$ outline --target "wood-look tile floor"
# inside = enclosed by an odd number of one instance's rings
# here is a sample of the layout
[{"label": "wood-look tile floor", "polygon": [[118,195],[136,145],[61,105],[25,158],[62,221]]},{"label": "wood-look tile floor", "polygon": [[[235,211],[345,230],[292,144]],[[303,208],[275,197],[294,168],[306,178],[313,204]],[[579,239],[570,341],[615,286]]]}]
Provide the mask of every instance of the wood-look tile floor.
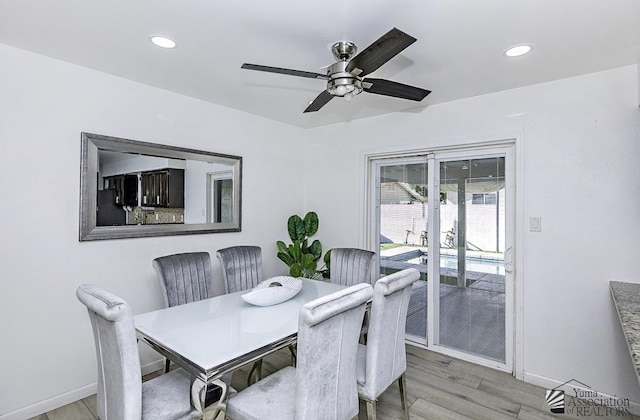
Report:
[{"label": "wood-look tile floor", "polygon": [[[509,374],[474,364],[409,345],[407,349],[407,386],[410,418],[414,420],[433,419],[483,419],[490,420],[513,419],[544,419],[581,418],[576,415],[551,413],[545,401],[545,389],[517,380]],[[32,420],[94,420],[98,418],[96,412],[96,397],[94,395],[33,418]],[[403,418],[397,383],[394,383],[378,400],[377,419],[382,420],[394,420]],[[267,357],[263,363],[264,376],[291,363],[289,351],[285,350]],[[232,384],[235,389],[242,390],[246,385],[247,369],[242,369],[234,373]],[[365,404],[361,402],[360,407],[359,420],[367,420]],[[638,416],[610,414],[615,418],[640,420]],[[156,374],[152,374],[145,377],[146,380]],[[223,419],[221,414],[216,420]]]}]

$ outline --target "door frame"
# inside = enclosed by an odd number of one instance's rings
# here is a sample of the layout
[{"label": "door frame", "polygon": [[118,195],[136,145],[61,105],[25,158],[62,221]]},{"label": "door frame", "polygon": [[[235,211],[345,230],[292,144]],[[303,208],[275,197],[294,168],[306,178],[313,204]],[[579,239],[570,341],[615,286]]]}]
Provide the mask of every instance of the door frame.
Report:
[{"label": "door frame", "polygon": [[[514,283],[513,262],[508,267],[508,261],[512,259],[515,224],[514,225],[515,206],[514,196],[515,190],[513,186],[515,177],[513,161],[513,145],[503,145],[494,147],[484,147],[480,149],[466,148],[462,150],[443,151],[430,155],[429,168],[433,167],[430,187],[438,191],[440,186],[440,163],[463,160],[501,157],[505,157],[505,200],[507,204],[505,215],[505,319],[505,362],[503,363],[467,353],[462,351],[439,345],[439,323],[435,323],[436,318],[439,322],[440,307],[440,282],[428,282],[428,289],[429,303],[428,308],[427,347],[441,353],[505,371],[513,372],[514,314]],[[440,230],[440,217],[429,217],[431,234],[438,237],[430,240],[435,246],[429,249],[434,261],[439,261],[440,255],[439,234]],[[428,277],[432,279],[439,279],[439,264],[430,264]],[[438,214],[440,207],[439,200],[429,200],[429,214]]]},{"label": "door frame", "polygon": [[[511,247],[511,281],[506,281],[507,304],[505,301],[505,364],[499,363],[432,344],[433,340],[428,340],[427,345],[411,342],[409,343],[469,361],[512,373],[517,379],[524,379],[523,360],[524,353],[523,278],[523,239],[525,228],[523,207],[524,147],[524,139],[521,133],[512,134],[500,138],[478,141],[461,142],[455,145],[427,147],[405,146],[400,145],[365,151],[361,154],[361,183],[363,187],[360,206],[363,216],[360,231],[360,242],[364,248],[375,250],[379,240],[379,231],[376,206],[371,204],[376,197],[377,182],[374,162],[382,159],[399,158],[426,158],[432,154],[441,156],[457,154],[466,158],[485,155],[498,149],[508,150],[505,167],[505,178],[510,177],[505,195],[513,204],[508,221],[506,248]],[[428,337],[433,331],[433,312],[428,318]],[[428,223],[429,235],[435,235],[436,231],[430,216]],[[433,214],[435,203],[429,202],[429,214]],[[373,269],[375,278],[379,278],[379,265]],[[428,171],[435,171],[435,165],[428,165]],[[433,281],[428,293],[433,296],[431,288],[436,286]],[[435,310],[434,305],[429,305],[429,311]],[[434,243],[430,236],[429,243]]]},{"label": "door frame", "polygon": [[[207,172],[206,175],[206,223],[220,223],[213,221],[215,215],[214,202],[214,195],[215,181],[229,179],[233,179],[233,170],[218,170],[220,171]],[[233,196],[233,190],[232,193]]]}]

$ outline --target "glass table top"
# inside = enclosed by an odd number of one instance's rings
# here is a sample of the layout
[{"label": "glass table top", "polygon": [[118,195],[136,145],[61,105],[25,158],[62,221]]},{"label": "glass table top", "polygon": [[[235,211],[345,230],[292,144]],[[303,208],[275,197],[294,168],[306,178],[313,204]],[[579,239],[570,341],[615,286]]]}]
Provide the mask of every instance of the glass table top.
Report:
[{"label": "glass table top", "polygon": [[219,296],[191,303],[141,314],[134,317],[135,326],[138,333],[146,341],[151,341],[183,359],[200,372],[208,372],[288,337],[296,335],[298,327],[298,317],[301,307],[306,303],[319,297],[341,290],[344,286],[316,280],[304,279],[302,290],[292,299],[273,306],[254,306],[244,301],[240,296],[249,290]]}]

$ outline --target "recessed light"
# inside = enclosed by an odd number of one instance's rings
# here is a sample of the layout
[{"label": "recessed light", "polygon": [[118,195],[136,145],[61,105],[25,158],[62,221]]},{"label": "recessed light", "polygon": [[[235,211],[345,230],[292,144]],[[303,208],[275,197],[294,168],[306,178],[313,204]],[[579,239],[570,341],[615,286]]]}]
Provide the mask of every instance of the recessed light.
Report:
[{"label": "recessed light", "polygon": [[158,35],[154,36],[153,35],[150,39],[155,45],[160,47],[170,49],[175,47],[176,46],[176,42],[169,38],[164,36]]},{"label": "recessed light", "polygon": [[524,45],[520,45],[514,46],[508,49],[504,52],[505,55],[509,57],[515,57],[523,55],[529,52],[530,52],[532,47],[530,45],[522,44]]}]

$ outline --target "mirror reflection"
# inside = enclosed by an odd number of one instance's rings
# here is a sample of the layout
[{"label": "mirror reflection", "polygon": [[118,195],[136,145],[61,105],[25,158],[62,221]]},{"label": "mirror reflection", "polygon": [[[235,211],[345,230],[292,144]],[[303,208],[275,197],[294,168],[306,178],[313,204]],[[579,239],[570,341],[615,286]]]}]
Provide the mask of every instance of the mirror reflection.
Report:
[{"label": "mirror reflection", "polygon": [[80,240],[196,233],[205,233],[240,230],[240,198],[241,158],[239,157],[103,136],[83,132],[82,146],[83,158],[81,176],[82,180]]}]

